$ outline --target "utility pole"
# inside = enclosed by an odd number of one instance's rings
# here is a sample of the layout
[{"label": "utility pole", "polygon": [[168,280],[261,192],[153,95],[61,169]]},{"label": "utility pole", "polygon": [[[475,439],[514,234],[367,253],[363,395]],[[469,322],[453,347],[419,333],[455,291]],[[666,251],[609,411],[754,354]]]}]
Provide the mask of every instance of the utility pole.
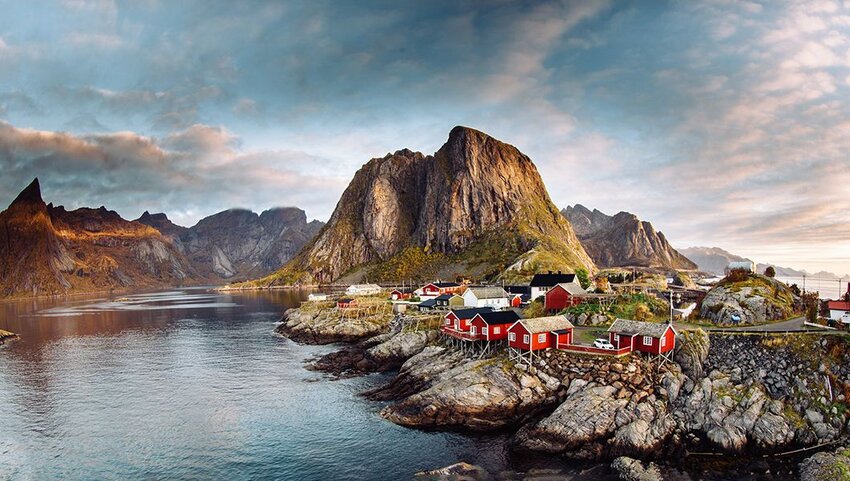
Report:
[{"label": "utility pole", "polygon": [[669,290],[670,304],[670,315],[669,324],[671,324],[672,326],[673,320],[673,290],[671,289]]},{"label": "utility pole", "polygon": [[804,273],[803,278],[803,293],[807,292],[806,291],[806,276]]}]

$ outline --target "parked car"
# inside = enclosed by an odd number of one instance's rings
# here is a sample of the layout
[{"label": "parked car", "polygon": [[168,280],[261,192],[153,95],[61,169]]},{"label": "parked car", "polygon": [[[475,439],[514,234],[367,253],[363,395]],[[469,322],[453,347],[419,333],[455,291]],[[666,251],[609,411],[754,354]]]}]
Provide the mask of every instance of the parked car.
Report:
[{"label": "parked car", "polygon": [[593,343],[593,347],[601,349],[612,350],[616,349],[615,348],[608,340],[600,338],[596,339],[595,339]]}]

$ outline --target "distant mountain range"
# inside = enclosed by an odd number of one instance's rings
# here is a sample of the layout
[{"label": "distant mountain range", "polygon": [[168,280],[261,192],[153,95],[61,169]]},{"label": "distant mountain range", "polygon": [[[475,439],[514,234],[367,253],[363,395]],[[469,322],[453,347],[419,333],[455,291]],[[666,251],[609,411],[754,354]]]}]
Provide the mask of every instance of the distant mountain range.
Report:
[{"label": "distant mountain range", "polygon": [[[719,275],[723,275],[726,267],[730,262],[741,261],[753,261],[747,258],[733,254],[721,248],[715,247],[691,247],[683,249],[679,251],[696,263],[700,271]],[[838,279],[843,277],[833,273],[822,271],[813,274],[806,271],[764,263],[756,263],[756,269],[758,273],[763,273],[768,266],[773,266],[778,277],[800,277],[804,276],[825,279]]]},{"label": "distant mountain range", "polygon": [[648,221],[642,221],[636,216],[627,212],[620,212],[613,216],[605,214],[596,209],[591,210],[580,204],[564,208],[561,213],[569,220],[585,249],[599,267],[623,267],[627,266],[661,268],[680,270],[696,270],[697,265],[670,245],[662,232],[658,231]]},{"label": "distant mountain range", "polygon": [[573,270],[580,267],[591,271],[596,268],[567,221],[553,204],[533,162],[516,148],[476,130],[465,127],[454,127],[445,144],[432,156],[404,149],[369,161],[357,172],[340,199],[327,225],[307,247],[281,270],[255,284],[327,283],[342,279],[396,280],[440,276],[468,275],[480,279],[523,280],[540,270]]},{"label": "distant mountain range", "polygon": [[84,208],[68,211],[63,207],[44,203],[39,182],[35,178],[0,215],[0,297],[55,295],[120,288],[149,288],[191,284],[220,283],[227,279],[240,279],[264,275],[278,268],[288,260],[321,229],[322,223],[315,221],[308,223],[302,210],[294,208],[272,209],[259,215],[243,210],[227,211],[205,218],[189,229],[175,225],[163,214],[145,214],[136,221],[129,221],[102,206],[96,209]]}]

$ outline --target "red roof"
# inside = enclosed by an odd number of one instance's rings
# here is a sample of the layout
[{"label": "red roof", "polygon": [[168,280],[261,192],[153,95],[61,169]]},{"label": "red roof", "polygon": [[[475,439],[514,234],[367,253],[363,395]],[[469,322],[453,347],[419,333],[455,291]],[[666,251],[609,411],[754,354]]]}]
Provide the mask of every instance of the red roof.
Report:
[{"label": "red roof", "polygon": [[844,301],[828,301],[828,308],[832,310],[839,310],[850,311],[850,302]]}]

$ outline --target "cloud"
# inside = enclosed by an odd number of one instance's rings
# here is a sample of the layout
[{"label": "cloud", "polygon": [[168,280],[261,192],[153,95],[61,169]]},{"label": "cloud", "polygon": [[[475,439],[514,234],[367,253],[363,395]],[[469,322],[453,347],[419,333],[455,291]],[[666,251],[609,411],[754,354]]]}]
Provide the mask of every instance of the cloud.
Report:
[{"label": "cloud", "polygon": [[144,210],[163,210],[179,223],[192,224],[203,216],[237,206],[260,210],[279,205],[294,205],[306,209],[309,215],[325,218],[329,216],[326,196],[340,195],[347,179],[331,176],[319,176],[301,172],[299,166],[323,161],[302,152],[286,151],[247,151],[239,148],[240,141],[224,128],[196,125],[163,139],[141,136],[132,132],[120,132],[79,136],[66,133],[18,128],[6,122],[0,122],[0,165],[5,173],[0,183],[0,194],[9,201],[34,177],[40,177],[47,202],[63,203],[71,207],[106,205],[130,218],[137,216]]}]

